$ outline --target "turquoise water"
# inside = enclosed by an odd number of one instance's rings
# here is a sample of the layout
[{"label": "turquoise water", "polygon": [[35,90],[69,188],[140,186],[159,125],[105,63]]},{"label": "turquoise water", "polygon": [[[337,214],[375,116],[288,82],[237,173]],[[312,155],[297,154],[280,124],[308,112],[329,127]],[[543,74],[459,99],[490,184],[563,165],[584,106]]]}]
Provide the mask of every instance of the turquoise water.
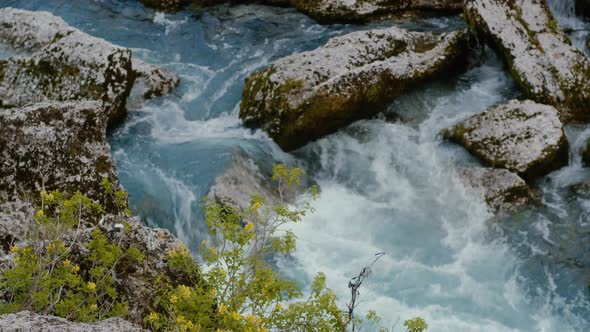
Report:
[{"label": "turquoise water", "polygon": [[[173,15],[154,12],[133,1],[62,1],[0,0],[0,5],[51,11],[71,24],[91,34],[131,48],[135,56],[178,73],[183,81],[173,95],[151,101],[130,111],[127,121],[109,135],[123,184],[131,194],[133,210],[153,226],[166,227],[194,246],[207,236],[198,203],[238,149],[245,152],[266,168],[278,161],[303,167],[320,186],[321,196],[315,204],[316,213],[293,228],[298,237],[298,249],[292,257],[277,260],[282,273],[298,280],[305,288],[318,270],[327,273],[329,284],[343,300],[348,296],[347,281],[372,259],[374,252],[386,252],[361,290],[361,310],[374,309],[390,323],[420,315],[427,320],[432,331],[588,331],[589,297],[590,196],[575,194],[569,186],[590,180],[590,170],[582,168],[578,151],[590,133],[587,127],[571,127],[566,130],[572,146],[570,165],[539,180],[536,186],[543,198],[542,205],[502,220],[494,219],[479,196],[465,189],[455,173],[457,166],[477,163],[462,148],[440,141],[439,129],[521,94],[499,60],[490,52],[477,59],[464,74],[439,82],[433,82],[391,104],[383,116],[356,123],[290,154],[283,153],[264,133],[243,128],[237,114],[245,76],[282,56],[315,48],[334,36],[366,27],[344,25],[322,26],[291,9],[256,6],[221,6],[203,10],[188,10]],[[412,29],[445,31],[465,26],[458,18],[439,18],[402,25]],[[584,24],[564,16],[560,23]],[[582,45],[582,36],[576,36],[576,45]]]}]

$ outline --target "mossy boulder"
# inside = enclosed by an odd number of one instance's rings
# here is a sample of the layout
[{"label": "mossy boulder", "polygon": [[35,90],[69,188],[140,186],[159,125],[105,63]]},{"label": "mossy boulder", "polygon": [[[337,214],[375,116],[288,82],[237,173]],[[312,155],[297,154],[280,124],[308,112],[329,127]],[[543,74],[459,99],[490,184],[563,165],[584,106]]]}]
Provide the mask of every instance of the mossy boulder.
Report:
[{"label": "mossy boulder", "polygon": [[467,186],[481,193],[491,210],[495,213],[507,213],[515,211],[535,202],[538,201],[538,197],[523,179],[516,174],[504,169],[499,169],[483,167],[471,167],[458,170],[461,178]]},{"label": "mossy boulder", "polygon": [[396,17],[416,17],[434,15],[457,14],[463,9],[463,0],[422,0],[418,1],[398,0],[382,1],[384,0],[290,0],[290,3],[299,10],[309,15],[318,21],[323,23],[346,22],[365,22],[375,18],[391,16]]},{"label": "mossy boulder", "polygon": [[115,209],[114,197],[104,194],[100,184],[103,178],[107,178],[118,188],[118,179],[116,166],[111,154],[111,150],[106,138],[107,120],[104,116],[100,102],[86,101],[84,102],[50,102],[38,103],[32,106],[0,109],[0,192],[4,192],[6,197],[12,198],[26,196],[36,198],[39,191],[44,189],[48,191],[57,189],[67,192],[83,191],[90,197],[99,201],[108,209]]},{"label": "mossy boulder", "polygon": [[582,52],[572,45],[568,37],[558,25],[544,0],[518,1],[494,0],[472,0],[465,3],[465,17],[471,30],[479,40],[487,42],[497,50],[506,63],[515,80],[529,98],[543,104],[553,105],[559,110],[561,119],[567,122],[574,121],[590,121],[590,61]]},{"label": "mossy boulder", "polygon": [[296,149],[313,140],[334,132],[356,120],[369,117],[383,109],[386,104],[422,82],[431,80],[441,75],[447,75],[460,68],[465,58],[465,33],[461,31],[439,34],[428,32],[414,32],[394,27],[355,32],[332,39],[318,49],[288,56],[249,76],[246,81],[239,115],[247,127],[264,129],[284,150]]},{"label": "mossy boulder", "polygon": [[567,165],[569,145],[556,109],[551,106],[539,104],[529,101],[520,101],[512,100],[507,103],[471,117],[450,128],[442,131],[444,137],[464,146],[467,150],[492,167],[508,169],[522,177],[527,181]]},{"label": "mossy boulder", "polygon": [[159,96],[170,93],[178,84],[179,80],[178,76],[163,69],[152,66],[132,58],[131,50],[110,43],[102,39],[93,37],[70,26],[58,17],[46,12],[36,12],[3,7],[0,11],[0,24],[3,30],[0,34],[0,42],[8,43],[14,48],[27,50],[30,55],[13,57],[0,63],[0,97],[3,107],[22,106],[44,101],[96,100],[101,102],[111,125],[115,124],[126,115],[126,100],[136,79],[143,86],[142,95],[147,98]]}]

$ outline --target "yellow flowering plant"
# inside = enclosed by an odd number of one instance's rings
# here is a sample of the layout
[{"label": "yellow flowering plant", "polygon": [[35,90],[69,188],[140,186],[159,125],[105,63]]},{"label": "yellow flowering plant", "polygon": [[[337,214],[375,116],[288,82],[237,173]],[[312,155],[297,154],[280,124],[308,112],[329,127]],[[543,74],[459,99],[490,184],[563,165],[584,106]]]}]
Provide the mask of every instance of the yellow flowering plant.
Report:
[{"label": "yellow flowering plant", "polygon": [[[77,231],[86,218],[105,212],[99,204],[79,192],[72,195],[67,195],[59,191],[41,191],[39,198],[39,207],[34,216],[33,228],[25,246],[12,246],[11,251],[13,258],[9,267],[0,277],[0,292],[5,295],[0,299],[0,314],[26,310],[55,315],[78,321],[93,321],[109,317],[125,315],[126,303],[120,301],[115,288],[114,276],[120,271],[121,260],[129,263],[143,260],[142,254],[133,246],[124,251],[117,245],[109,242],[101,229],[95,228],[88,243],[78,243]],[[75,252],[74,247],[86,247],[90,253],[87,257]]]}]

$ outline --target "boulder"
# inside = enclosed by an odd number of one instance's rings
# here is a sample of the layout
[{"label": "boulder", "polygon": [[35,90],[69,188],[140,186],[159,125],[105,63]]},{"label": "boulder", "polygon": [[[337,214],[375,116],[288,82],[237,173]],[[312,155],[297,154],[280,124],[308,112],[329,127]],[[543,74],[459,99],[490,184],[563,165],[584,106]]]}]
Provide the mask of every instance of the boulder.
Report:
[{"label": "boulder", "polygon": [[101,107],[101,103],[96,101],[86,101],[82,102],[48,102],[38,103],[31,106],[0,109],[0,192],[4,192],[7,197],[15,198],[23,195],[36,198],[39,191],[57,189],[68,192],[81,191],[104,204],[109,209],[115,209],[113,198],[108,195],[104,195],[100,185],[102,178],[107,178],[116,185],[118,180],[116,167],[106,137],[107,120]]},{"label": "boulder", "polygon": [[7,332],[64,332],[148,332],[139,326],[120,318],[112,318],[94,323],[86,323],[72,322],[56,316],[36,314],[28,311],[5,315],[0,317],[0,331]]},{"label": "boulder", "polygon": [[133,59],[132,62],[132,67],[136,78],[134,87],[139,87],[141,95],[146,99],[168,95],[177,87],[180,82],[180,78],[175,74],[163,68],[152,65],[139,60]]},{"label": "boulder", "polygon": [[428,15],[455,14],[461,11],[463,7],[463,0],[415,0],[411,1],[403,0],[392,0],[388,1],[378,0],[291,0],[290,2],[299,10],[309,15],[320,22],[328,23],[335,22],[365,22],[376,17],[391,16],[398,17],[402,16],[409,17],[423,16]]},{"label": "boulder", "polygon": [[68,25],[62,19],[47,12],[36,12],[3,7],[0,11],[0,25],[4,28],[0,34],[0,42],[9,43],[12,47],[25,49],[32,54],[25,56],[16,56],[0,62],[0,99],[5,107],[22,106],[43,101],[97,100],[101,101],[109,119],[109,123],[114,124],[126,115],[125,103],[137,76],[144,89],[142,93],[146,98],[159,96],[169,93],[179,83],[179,77],[166,70],[149,65],[132,58],[130,50],[91,36]]},{"label": "boulder", "polygon": [[458,69],[463,62],[467,48],[465,44],[465,33],[460,31],[441,34],[426,32],[414,32],[395,27],[355,32],[331,39],[320,48],[279,59],[267,67],[249,76],[246,81],[239,115],[247,127],[264,129],[284,150],[292,150],[300,147],[308,142],[334,132],[356,120],[369,117],[383,109],[386,104],[419,84]]},{"label": "boulder", "polygon": [[528,180],[544,175],[563,166],[567,165],[569,145],[556,109],[551,106],[539,104],[529,101],[520,101],[512,100],[505,104],[491,109],[486,112],[473,116],[450,128],[443,130],[443,136],[462,145],[473,154],[493,167],[507,169]]},{"label": "boulder", "polygon": [[515,211],[532,203],[537,200],[536,196],[526,182],[516,174],[504,169],[499,169],[479,167],[462,168],[458,172],[465,184],[469,187],[482,193],[486,202],[492,211],[496,213],[501,212],[510,212]]},{"label": "boulder", "polygon": [[[244,209],[250,206],[252,195],[260,195],[266,198],[267,202],[273,206],[281,202],[281,194],[278,190],[278,184],[271,179],[272,175],[263,172],[256,162],[241,151],[238,151],[233,154],[231,163],[215,181],[209,192],[208,197],[221,204]],[[282,193],[284,202],[293,202],[309,185],[305,179],[302,179],[302,184],[293,186],[285,189]]]},{"label": "boulder", "polygon": [[465,3],[465,17],[471,30],[477,38],[488,43],[497,50],[506,63],[515,80],[529,98],[541,103],[555,106],[559,110],[561,119],[565,121],[590,121],[590,62],[584,54],[572,45],[568,37],[554,19],[544,0],[516,1],[494,0],[472,0]]}]

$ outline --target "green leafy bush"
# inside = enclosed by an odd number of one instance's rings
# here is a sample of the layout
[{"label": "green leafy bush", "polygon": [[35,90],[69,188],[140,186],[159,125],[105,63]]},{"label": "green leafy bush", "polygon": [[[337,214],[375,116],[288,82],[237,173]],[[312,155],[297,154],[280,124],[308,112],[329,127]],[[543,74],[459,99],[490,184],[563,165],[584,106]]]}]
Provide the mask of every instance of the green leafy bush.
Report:
[{"label": "green leafy bush", "polygon": [[[81,243],[83,216],[103,213],[102,207],[80,193],[67,197],[59,191],[48,192],[42,191],[40,197],[40,206],[34,217],[34,227],[27,241],[28,245],[12,247],[13,260],[11,268],[5,271],[0,278],[0,313],[7,313],[25,310],[56,315],[78,321],[94,321],[109,317],[125,315],[127,304],[119,300],[115,287],[115,279],[123,264],[137,264],[143,259],[143,255],[137,248],[131,247],[124,251],[116,244],[109,243],[101,229],[96,227],[92,230],[89,243]],[[80,248],[87,248],[90,254],[86,257],[80,256]]]}]

